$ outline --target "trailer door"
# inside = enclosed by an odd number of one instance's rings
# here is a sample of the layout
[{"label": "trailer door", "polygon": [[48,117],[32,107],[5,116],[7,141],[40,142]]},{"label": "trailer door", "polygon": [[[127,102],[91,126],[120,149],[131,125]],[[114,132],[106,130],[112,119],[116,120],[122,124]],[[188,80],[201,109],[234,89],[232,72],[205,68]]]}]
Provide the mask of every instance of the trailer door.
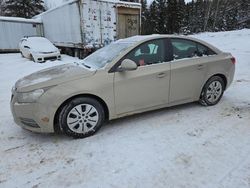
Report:
[{"label": "trailer door", "polygon": [[119,39],[124,38],[131,37],[129,36],[139,35],[140,33],[140,9],[130,8],[122,7],[118,7],[118,37]]},{"label": "trailer door", "polygon": [[83,40],[85,45],[91,45],[89,44],[96,45],[100,45],[101,43],[101,22],[100,17],[101,19],[100,2],[98,1],[88,0],[84,0],[82,6],[82,24]]},{"label": "trailer door", "polygon": [[100,1],[100,6],[101,14],[100,18],[101,24],[101,42],[103,45],[107,45],[114,41],[116,38],[116,12],[115,3],[111,2],[108,2]]}]

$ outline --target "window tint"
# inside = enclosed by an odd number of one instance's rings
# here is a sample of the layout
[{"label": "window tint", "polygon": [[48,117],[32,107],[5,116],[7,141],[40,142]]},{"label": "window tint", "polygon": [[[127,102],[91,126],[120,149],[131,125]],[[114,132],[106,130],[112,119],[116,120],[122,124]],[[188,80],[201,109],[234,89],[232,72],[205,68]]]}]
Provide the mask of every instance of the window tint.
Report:
[{"label": "window tint", "polygon": [[204,56],[215,55],[216,53],[212,51],[212,50],[205,46],[200,44],[197,45],[199,56]]},{"label": "window tint", "polygon": [[214,55],[215,53],[207,47],[205,47],[205,46],[190,40],[180,39],[171,39],[171,43],[173,48],[173,57],[175,60],[179,59],[196,57],[199,56],[203,56]]},{"label": "window tint", "polygon": [[164,62],[164,44],[163,40],[154,40],[145,43],[134,49],[125,56],[124,59],[128,59],[132,60],[137,63],[138,66],[142,66],[146,65],[159,63]]},{"label": "window tint", "polygon": [[173,48],[173,58],[176,59],[190,58],[195,56],[197,50],[196,43],[188,40],[178,39],[171,39],[171,41]]}]

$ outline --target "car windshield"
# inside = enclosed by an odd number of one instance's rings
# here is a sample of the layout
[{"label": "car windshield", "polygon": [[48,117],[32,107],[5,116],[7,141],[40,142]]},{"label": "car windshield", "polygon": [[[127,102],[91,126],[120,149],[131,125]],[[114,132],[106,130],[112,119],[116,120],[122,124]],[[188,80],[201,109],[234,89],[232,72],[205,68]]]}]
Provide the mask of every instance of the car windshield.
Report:
[{"label": "car windshield", "polygon": [[107,64],[109,63],[120,54],[129,47],[133,45],[134,43],[131,42],[127,43],[115,42],[98,50],[92,54],[90,55],[80,62],[82,65],[89,66],[92,68],[99,69],[103,67]]}]

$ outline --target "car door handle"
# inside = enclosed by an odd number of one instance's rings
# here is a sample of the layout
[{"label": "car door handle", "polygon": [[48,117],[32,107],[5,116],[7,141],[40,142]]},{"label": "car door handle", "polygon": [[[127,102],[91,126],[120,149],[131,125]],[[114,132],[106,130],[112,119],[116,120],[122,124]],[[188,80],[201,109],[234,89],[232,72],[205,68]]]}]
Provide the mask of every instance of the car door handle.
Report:
[{"label": "car door handle", "polygon": [[204,69],[204,65],[199,65],[198,64],[197,69],[200,70]]},{"label": "car door handle", "polygon": [[166,76],[167,74],[163,72],[161,74],[160,72],[157,76],[158,78],[162,78]]}]

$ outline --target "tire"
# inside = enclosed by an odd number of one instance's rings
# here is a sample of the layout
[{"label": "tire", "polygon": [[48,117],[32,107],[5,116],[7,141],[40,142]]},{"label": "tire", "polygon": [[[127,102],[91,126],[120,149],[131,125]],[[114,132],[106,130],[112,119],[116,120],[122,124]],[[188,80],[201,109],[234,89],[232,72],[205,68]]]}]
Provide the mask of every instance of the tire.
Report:
[{"label": "tire", "polygon": [[96,100],[92,98],[86,97],[82,97],[80,98],[76,98],[68,102],[62,109],[59,115],[59,119],[58,121],[60,126],[65,134],[72,137],[77,138],[84,138],[90,136],[91,136],[95,133],[100,129],[104,122],[105,116],[104,110],[101,104]]},{"label": "tire", "polygon": [[223,95],[225,88],[225,83],[223,79],[219,76],[213,76],[207,81],[202,90],[199,102],[201,105],[208,106],[212,106],[217,104],[221,99]]}]

